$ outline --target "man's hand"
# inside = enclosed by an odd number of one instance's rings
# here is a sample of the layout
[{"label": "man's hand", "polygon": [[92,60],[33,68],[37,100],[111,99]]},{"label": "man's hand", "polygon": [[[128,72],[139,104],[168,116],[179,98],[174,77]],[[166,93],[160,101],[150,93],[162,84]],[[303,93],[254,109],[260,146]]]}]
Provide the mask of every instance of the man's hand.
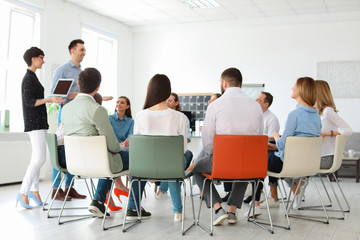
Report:
[{"label": "man's hand", "polygon": [[111,96],[103,96],[102,99],[104,101],[109,101],[113,99],[113,97]]},{"label": "man's hand", "polygon": [[268,150],[273,151],[274,151],[278,150],[275,144],[268,142]]}]

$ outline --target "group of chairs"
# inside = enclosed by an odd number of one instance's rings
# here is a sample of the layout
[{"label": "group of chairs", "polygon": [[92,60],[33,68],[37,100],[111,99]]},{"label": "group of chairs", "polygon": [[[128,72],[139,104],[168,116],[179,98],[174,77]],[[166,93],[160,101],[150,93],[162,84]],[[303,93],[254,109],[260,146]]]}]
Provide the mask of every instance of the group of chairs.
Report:
[{"label": "group of chairs", "polygon": [[[91,198],[95,189],[92,178],[104,178],[113,180],[110,192],[112,192],[114,185],[114,178],[125,175],[131,177],[130,194],[135,194],[131,184],[137,180],[139,184],[139,197],[140,195],[140,181],[174,181],[182,183],[183,191],[182,231],[183,236],[192,226],[199,226],[213,236],[213,211],[210,207],[210,230],[200,223],[201,200],[197,220],[195,213],[192,189],[191,176],[184,171],[183,160],[183,141],[182,136],[150,136],[134,135],[130,136],[129,170],[123,171],[115,174],[111,172],[109,162],[105,136],[65,136],[65,142],[67,169],[61,168],[57,161],[56,135],[48,134],[47,138],[53,167],[64,173],[68,172],[83,179],[90,179],[90,185],[85,181]],[[325,174],[329,182],[341,211],[343,220],[345,211],[350,211],[350,207],[342,191],[334,173],[341,165],[343,152],[347,141],[347,136],[336,136],[336,142],[333,166],[328,170],[320,170],[321,149],[322,137],[288,137],[286,142],[283,168],[280,173],[267,172],[267,136],[251,135],[216,135],[214,139],[213,162],[212,174],[204,174],[206,181],[210,181],[210,191],[213,184],[219,182],[253,182],[257,188],[258,184],[267,176],[278,177],[280,182],[283,177],[312,179],[316,175]],[[284,228],[290,229],[290,217],[306,218],[306,216],[291,214],[291,207],[294,200],[291,200],[291,190],[288,196],[280,190],[282,206],[284,208],[287,224]],[[138,218],[134,221],[126,221],[126,215],[128,204],[125,210],[124,219],[121,224],[106,226],[106,215],[104,214],[102,225],[103,230],[122,225],[123,232],[141,221],[141,200],[137,206]],[[273,223],[268,201],[267,193],[264,187],[265,198],[269,222],[260,222],[248,214],[247,220],[273,233],[274,226],[280,226]],[[185,230],[185,208],[186,178],[190,181],[190,193],[192,208],[192,215],[191,224]],[[347,210],[343,209],[328,176],[333,176],[347,204]],[[324,205],[319,190],[317,190],[322,209],[325,216],[325,223],[330,222],[326,207],[332,207],[331,198],[326,190],[330,204]],[[66,222],[60,220],[64,215],[66,196],[58,216],[58,224]],[[53,200],[47,209],[48,217],[53,205]],[[256,201],[252,201],[250,210],[254,211]],[[92,217],[92,215],[80,215],[80,219],[87,217]],[[318,209],[319,206],[314,206],[310,209]],[[48,198],[52,189],[49,190]]]}]

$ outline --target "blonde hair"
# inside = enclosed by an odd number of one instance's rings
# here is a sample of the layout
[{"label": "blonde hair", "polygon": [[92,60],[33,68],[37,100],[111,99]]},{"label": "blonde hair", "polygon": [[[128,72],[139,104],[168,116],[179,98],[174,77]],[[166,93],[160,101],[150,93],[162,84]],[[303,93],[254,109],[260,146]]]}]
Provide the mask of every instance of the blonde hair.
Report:
[{"label": "blonde hair", "polygon": [[296,85],[299,95],[304,102],[311,106],[314,106],[316,102],[316,90],[315,83],[314,79],[313,79],[309,77],[302,77],[297,80]]},{"label": "blonde hair", "polygon": [[315,84],[317,91],[316,108],[317,108],[320,115],[321,115],[326,107],[330,107],[334,109],[335,112],[339,112],[338,111],[336,108],[330,88],[327,82],[323,80],[317,80],[316,79]]}]

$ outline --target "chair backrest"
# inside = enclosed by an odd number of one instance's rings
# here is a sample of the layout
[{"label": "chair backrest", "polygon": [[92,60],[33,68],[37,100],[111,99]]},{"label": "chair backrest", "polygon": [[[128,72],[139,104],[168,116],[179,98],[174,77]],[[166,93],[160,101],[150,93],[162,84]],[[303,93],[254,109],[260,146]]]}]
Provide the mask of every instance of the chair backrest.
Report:
[{"label": "chair backrest", "polygon": [[47,133],[46,138],[47,143],[50,156],[50,161],[53,167],[54,168],[59,171],[67,173],[67,169],[61,167],[59,164],[57,140],[57,138],[56,134],[51,133]]},{"label": "chair backrest", "polygon": [[213,154],[213,164],[211,178],[226,179],[242,179],[265,178],[267,174],[268,139],[268,137],[264,135],[215,135],[214,139]]},{"label": "chair backrest", "polygon": [[300,137],[292,136],[286,138],[283,167],[281,173],[282,177],[295,177],[312,176],[318,173],[320,168],[321,153],[322,143],[322,137]]},{"label": "chair backrest", "polygon": [[336,171],[341,167],[343,158],[343,153],[348,140],[348,136],[342,135],[337,135],[336,138],[335,143],[334,156],[333,163],[332,167],[327,171],[330,172],[334,172]]},{"label": "chair backrest", "polygon": [[184,178],[184,155],[183,136],[160,136],[138,135],[131,135],[129,139],[130,143],[129,150],[129,174],[131,177],[135,177],[147,179],[180,179]]},{"label": "chair backrest", "polygon": [[105,136],[64,136],[65,152],[66,160],[68,172],[72,174],[87,177],[112,177],[113,175],[110,169],[106,140]]}]

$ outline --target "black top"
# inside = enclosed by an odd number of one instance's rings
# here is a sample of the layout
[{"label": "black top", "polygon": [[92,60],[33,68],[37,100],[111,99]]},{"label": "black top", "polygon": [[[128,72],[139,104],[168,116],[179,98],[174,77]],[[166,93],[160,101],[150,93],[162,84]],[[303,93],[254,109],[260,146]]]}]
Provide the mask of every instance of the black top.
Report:
[{"label": "black top", "polygon": [[35,102],[39,99],[44,99],[44,89],[37,77],[35,73],[28,69],[23,79],[21,88],[22,92],[23,117],[24,118],[25,132],[31,131],[35,130],[48,129],[49,127],[47,120],[47,115],[46,108],[45,104],[35,107]]}]

